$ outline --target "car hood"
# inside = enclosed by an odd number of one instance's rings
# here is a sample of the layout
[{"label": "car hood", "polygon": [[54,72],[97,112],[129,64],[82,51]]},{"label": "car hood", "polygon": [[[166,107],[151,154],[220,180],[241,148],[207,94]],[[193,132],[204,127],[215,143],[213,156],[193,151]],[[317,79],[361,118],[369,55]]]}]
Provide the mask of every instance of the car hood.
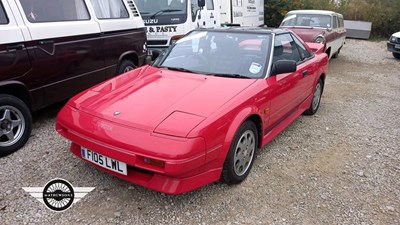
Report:
[{"label": "car hood", "polygon": [[400,38],[400,32],[397,32],[392,35],[393,36],[397,38]]},{"label": "car hood", "polygon": [[180,72],[157,68],[150,66],[145,66],[109,80],[82,93],[70,100],[68,104],[73,107],[97,117],[130,127],[158,132],[165,134],[171,134],[184,137],[195,127],[235,96],[257,80],[250,79],[227,78]]},{"label": "car hood", "polygon": [[315,39],[320,35],[324,35],[325,33],[325,29],[321,28],[305,27],[284,27],[288,29],[289,29],[295,33],[306,42],[315,42]]}]

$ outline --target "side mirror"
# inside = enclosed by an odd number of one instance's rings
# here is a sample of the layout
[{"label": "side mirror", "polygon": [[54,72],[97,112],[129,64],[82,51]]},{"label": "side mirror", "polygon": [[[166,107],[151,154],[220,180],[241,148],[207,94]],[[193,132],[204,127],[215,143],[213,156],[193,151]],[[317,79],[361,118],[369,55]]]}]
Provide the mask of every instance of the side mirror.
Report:
[{"label": "side mirror", "polygon": [[198,5],[201,9],[202,8],[205,6],[205,0],[198,0]]},{"label": "side mirror", "polygon": [[148,50],[148,52],[145,63],[149,65],[154,65],[158,63],[158,61],[162,60],[162,59],[165,54],[165,51],[167,50],[155,49],[151,49],[153,50]]},{"label": "side mirror", "polygon": [[151,52],[151,57],[152,61],[153,61],[159,57],[163,52],[162,50],[156,49],[152,49]]},{"label": "side mirror", "polygon": [[333,30],[330,26],[328,29],[327,27],[327,31],[330,32]]},{"label": "side mirror", "polygon": [[279,60],[275,62],[274,62],[272,66],[271,75],[272,76],[280,74],[294,72],[297,70],[297,66],[296,61],[292,60]]}]

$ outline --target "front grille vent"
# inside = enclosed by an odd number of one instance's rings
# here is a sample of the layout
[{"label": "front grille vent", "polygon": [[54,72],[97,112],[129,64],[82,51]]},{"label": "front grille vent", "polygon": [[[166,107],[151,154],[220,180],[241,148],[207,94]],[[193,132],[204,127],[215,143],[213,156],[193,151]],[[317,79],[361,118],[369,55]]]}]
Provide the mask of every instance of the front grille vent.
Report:
[{"label": "front grille vent", "polygon": [[163,45],[167,45],[168,41],[169,40],[148,40],[148,46]]}]

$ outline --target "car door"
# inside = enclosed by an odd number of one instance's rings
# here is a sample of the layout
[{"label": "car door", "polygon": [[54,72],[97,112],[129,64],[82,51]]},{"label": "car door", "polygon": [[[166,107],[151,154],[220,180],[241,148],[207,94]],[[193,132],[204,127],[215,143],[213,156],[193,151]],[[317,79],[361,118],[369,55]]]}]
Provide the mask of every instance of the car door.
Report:
[{"label": "car door", "polygon": [[340,38],[339,29],[340,31],[339,25],[338,18],[335,14],[332,18],[333,23],[332,24],[332,35],[333,39],[332,42],[332,46],[331,55],[338,51],[339,48],[341,44],[339,43],[341,42]]},{"label": "car door", "polygon": [[[296,72],[273,75],[267,78],[267,82],[270,90],[271,101],[269,127],[266,129],[269,129],[275,126],[289,116],[295,110],[299,103],[299,88],[300,82],[303,77],[304,76],[297,71]],[[292,37],[289,33],[283,33],[285,34],[276,35],[275,38],[273,56],[273,63],[279,60],[293,60],[297,62],[300,61],[300,56],[298,51],[296,48],[295,43]]]},{"label": "car door", "polygon": [[325,37],[326,45],[326,49],[330,49],[330,55],[327,56],[331,57],[335,52],[335,43],[334,43],[336,38],[335,29],[335,25],[337,26],[335,21],[337,21],[336,17],[332,16],[330,16],[330,24],[328,24],[328,29],[326,29],[324,36]]},{"label": "car door", "polygon": [[[204,28],[210,28],[215,27],[220,24],[217,24],[217,16],[218,16],[214,9],[215,9],[214,0],[206,0],[205,2],[206,4],[200,12],[200,16],[198,21],[199,25],[199,27]],[[197,5],[197,1],[196,0],[192,3]]]},{"label": "car door", "polygon": [[23,21],[28,29],[32,40],[28,45],[29,54],[32,58],[32,69],[25,81],[31,89],[31,94],[35,95],[36,92],[44,92],[44,104],[36,106],[39,108],[70,97],[75,94],[105,79],[104,57],[102,53],[102,41],[99,37],[100,31],[98,24],[91,17],[84,0],[73,0],[69,1],[55,0],[51,1],[45,0],[19,0],[14,2],[22,14]]},{"label": "car door", "polygon": [[19,78],[25,75],[29,71],[30,67],[30,63],[26,47],[25,46],[25,39],[20,28],[19,28],[9,7],[7,1],[1,1],[0,4],[0,82],[5,80],[9,80],[15,78]]},{"label": "car door", "polygon": [[339,17],[338,15],[338,31],[339,47],[340,48],[344,45],[346,36],[346,30],[344,26],[343,16],[342,18],[341,14]]},{"label": "car door", "polygon": [[305,47],[303,42],[296,36],[292,34],[293,39],[297,50],[299,52],[300,58],[297,62],[297,73],[301,76],[299,76],[299,82],[296,87],[297,105],[300,105],[312,92],[314,86],[314,82],[316,74],[318,67],[318,65],[312,62],[313,54],[309,52],[307,48]]},{"label": "car door", "polygon": [[215,8],[216,7],[214,1],[215,0],[206,0],[206,5],[205,10],[206,8],[206,14],[207,14],[205,19],[206,23],[206,27],[209,28],[215,27],[219,25],[218,23],[217,25],[217,18],[219,15],[220,14],[216,13]]}]

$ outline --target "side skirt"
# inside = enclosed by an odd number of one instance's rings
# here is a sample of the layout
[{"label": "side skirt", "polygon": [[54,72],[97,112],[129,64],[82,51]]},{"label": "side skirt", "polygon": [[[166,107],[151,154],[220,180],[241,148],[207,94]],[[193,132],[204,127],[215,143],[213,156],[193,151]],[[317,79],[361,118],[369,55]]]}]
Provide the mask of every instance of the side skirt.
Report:
[{"label": "side skirt", "polygon": [[298,108],[290,115],[285,119],[278,124],[271,130],[268,133],[264,135],[262,143],[262,147],[263,147],[274,138],[282,131],[288,126],[306,110],[309,108],[312,100],[313,95],[310,95],[304,102],[300,104]]}]

